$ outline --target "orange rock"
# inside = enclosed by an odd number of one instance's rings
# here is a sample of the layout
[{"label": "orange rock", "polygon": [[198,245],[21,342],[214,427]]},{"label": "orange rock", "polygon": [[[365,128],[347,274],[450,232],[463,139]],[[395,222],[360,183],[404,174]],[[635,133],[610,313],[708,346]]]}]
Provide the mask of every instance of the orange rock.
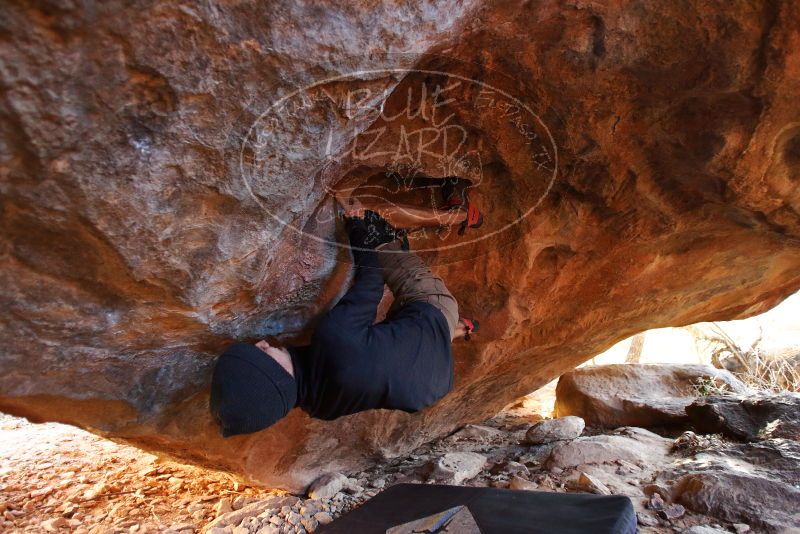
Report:
[{"label": "orange rock", "polygon": [[[262,1],[221,9],[201,3],[186,10],[107,3],[63,5],[53,17],[32,2],[5,2],[0,173],[2,177],[0,298],[3,356],[0,360],[0,410],[34,419],[66,422],[167,455],[239,474],[252,483],[301,491],[324,471],[356,469],[377,457],[396,455],[469,422],[480,421],[636,331],[703,320],[740,318],[766,310],[800,287],[800,132],[798,2],[740,2],[723,6],[701,2],[444,2],[315,2],[280,10]],[[456,381],[452,393],[422,414],[376,411],[328,422],[314,421],[299,411],[259,435],[222,439],[208,412],[208,382],[215,356],[234,339],[306,340],[317,316],[334,302],[348,279],[347,252],[337,250],[330,192],[334,186],[381,187],[389,200],[427,201],[419,191],[391,191],[414,172],[440,178],[456,174],[475,184],[470,195],[487,217],[481,228],[466,232],[426,232],[411,239],[456,295],[463,314],[481,319],[481,332],[455,347]],[[271,108],[277,97],[318,82],[303,95]]]}]

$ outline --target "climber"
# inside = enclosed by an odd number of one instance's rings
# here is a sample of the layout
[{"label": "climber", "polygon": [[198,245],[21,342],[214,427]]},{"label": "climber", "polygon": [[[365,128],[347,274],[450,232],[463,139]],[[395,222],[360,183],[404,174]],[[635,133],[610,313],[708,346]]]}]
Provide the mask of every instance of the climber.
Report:
[{"label": "climber", "polygon": [[[309,346],[280,347],[263,340],[254,345],[239,343],[228,348],[218,360],[213,373],[210,402],[211,411],[225,437],[259,431],[277,422],[296,406],[316,418],[327,420],[366,410],[382,408],[414,412],[432,404],[449,392],[453,383],[452,341],[462,336],[466,338],[477,329],[477,322],[459,318],[457,302],[440,278],[434,275],[418,256],[405,250],[398,231],[377,213],[365,209],[357,199],[350,199],[341,204],[356,267],[353,285],[333,308],[320,320]],[[373,324],[385,282],[396,299],[384,321]]]}]

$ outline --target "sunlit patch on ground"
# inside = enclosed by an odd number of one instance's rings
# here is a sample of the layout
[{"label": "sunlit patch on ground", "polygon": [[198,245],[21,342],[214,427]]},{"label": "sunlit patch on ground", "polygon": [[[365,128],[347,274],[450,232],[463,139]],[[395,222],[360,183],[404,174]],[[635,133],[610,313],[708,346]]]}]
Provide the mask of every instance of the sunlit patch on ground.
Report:
[{"label": "sunlit patch on ground", "polygon": [[0,510],[3,517],[0,528],[4,532],[41,532],[49,529],[79,532],[159,532],[171,526],[175,530],[182,526],[202,525],[216,516],[214,508],[221,498],[269,494],[264,490],[244,486],[225,474],[170,462],[160,462],[157,457],[132,447],[118,444],[73,427],[54,423],[32,424],[26,420],[0,414]]}]

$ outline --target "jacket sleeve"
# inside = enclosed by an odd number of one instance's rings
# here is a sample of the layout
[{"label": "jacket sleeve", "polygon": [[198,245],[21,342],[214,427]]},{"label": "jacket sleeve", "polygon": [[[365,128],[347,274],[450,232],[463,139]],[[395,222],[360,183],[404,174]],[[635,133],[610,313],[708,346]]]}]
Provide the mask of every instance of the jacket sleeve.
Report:
[{"label": "jacket sleeve", "polygon": [[328,314],[326,318],[343,327],[348,328],[359,326],[368,326],[372,324],[375,318],[378,305],[383,295],[384,282],[382,270],[378,260],[378,256],[370,242],[368,228],[363,219],[348,219],[347,228],[356,270],[353,285]]}]

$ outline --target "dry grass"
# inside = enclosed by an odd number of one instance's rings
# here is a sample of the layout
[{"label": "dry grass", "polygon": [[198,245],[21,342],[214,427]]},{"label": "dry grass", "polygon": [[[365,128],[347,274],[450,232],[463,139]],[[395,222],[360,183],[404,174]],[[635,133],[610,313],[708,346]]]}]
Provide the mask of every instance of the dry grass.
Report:
[{"label": "dry grass", "polygon": [[712,351],[712,361],[715,366],[728,369],[747,385],[758,390],[774,392],[791,391],[796,392],[800,391],[800,353],[788,352],[777,354],[767,354],[760,346],[761,336],[748,348],[739,346],[718,323],[710,323],[703,333],[704,340],[717,346]]}]

